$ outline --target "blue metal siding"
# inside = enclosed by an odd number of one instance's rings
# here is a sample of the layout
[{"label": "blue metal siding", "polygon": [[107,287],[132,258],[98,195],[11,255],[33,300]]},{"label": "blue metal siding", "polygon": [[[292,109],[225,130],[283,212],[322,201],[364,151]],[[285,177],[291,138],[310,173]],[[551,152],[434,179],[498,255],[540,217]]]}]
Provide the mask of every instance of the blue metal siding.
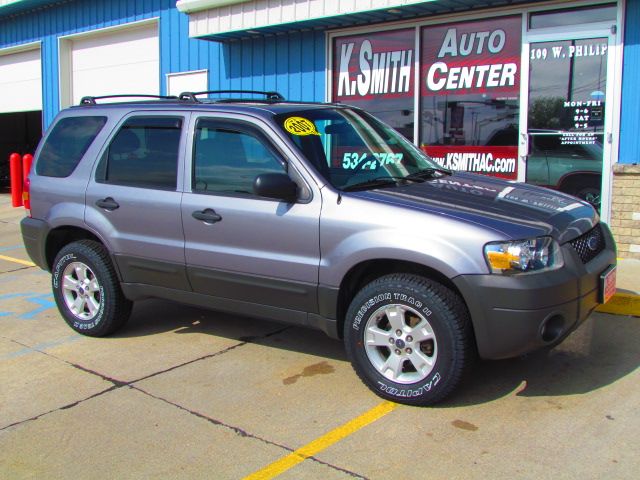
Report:
[{"label": "blue metal siding", "polygon": [[626,12],[622,85],[622,103],[620,129],[620,140],[619,163],[640,163],[640,142],[638,138],[638,132],[640,132],[640,90],[638,86],[640,75],[640,0],[627,0]]},{"label": "blue metal siding", "polygon": [[287,99],[309,101],[323,101],[325,89],[325,65],[324,32],[295,32],[290,34],[235,41],[221,45],[209,54],[210,76],[214,80],[209,82],[212,89],[234,89],[275,90],[281,92]]},{"label": "blue metal siding", "polygon": [[188,17],[175,9],[175,0],[94,0],[90,2],[72,1],[9,17],[0,18],[0,48],[41,41],[43,85],[43,122],[46,129],[59,110],[58,37],[159,17],[160,53],[160,92],[166,92],[166,74],[176,72],[209,69],[209,89],[239,89],[276,90],[292,100],[324,101],[325,83],[325,33],[319,31],[253,38],[221,44],[205,40],[190,39],[188,35]]}]

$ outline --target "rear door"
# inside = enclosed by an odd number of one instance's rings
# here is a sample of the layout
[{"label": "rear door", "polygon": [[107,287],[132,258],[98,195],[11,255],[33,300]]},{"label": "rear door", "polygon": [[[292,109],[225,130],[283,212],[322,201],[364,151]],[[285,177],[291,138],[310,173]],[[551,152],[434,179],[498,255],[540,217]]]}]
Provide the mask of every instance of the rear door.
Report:
[{"label": "rear door", "polygon": [[[191,179],[191,189],[185,189],[182,210],[186,247],[185,251],[188,274],[194,291],[221,298],[306,312],[317,312],[317,288],[320,257],[319,246],[319,220],[321,204],[321,195],[302,179],[291,160],[291,153],[280,140],[273,141],[266,124],[259,127],[254,122],[211,116],[201,116],[192,120],[193,132],[192,162],[187,174]],[[254,195],[252,186],[255,177],[262,173],[286,173],[299,185],[300,200],[293,204]]]},{"label": "rear door", "polygon": [[87,190],[86,201],[86,221],[94,230],[102,233],[109,248],[113,253],[124,282],[145,284],[186,290],[190,290],[186,275],[184,257],[184,238],[180,211],[182,175],[178,168],[179,153],[184,151],[187,114],[172,112],[154,112],[150,113],[132,113],[121,122],[101,156]]}]

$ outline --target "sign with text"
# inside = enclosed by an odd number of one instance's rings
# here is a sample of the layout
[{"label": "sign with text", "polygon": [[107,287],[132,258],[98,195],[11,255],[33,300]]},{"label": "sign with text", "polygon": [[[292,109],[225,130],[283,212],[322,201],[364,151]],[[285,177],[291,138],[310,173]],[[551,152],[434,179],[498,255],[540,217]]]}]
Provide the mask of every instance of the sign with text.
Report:
[{"label": "sign with text", "polygon": [[504,146],[422,146],[421,149],[426,153],[437,163],[444,168],[452,170],[484,174],[511,180],[517,180],[518,147]]},{"label": "sign with text", "polygon": [[455,95],[475,93],[506,96],[517,96],[519,92],[519,74],[521,43],[521,17],[508,17],[495,19],[446,25],[427,26],[422,28],[422,51],[421,96],[446,95]]},{"label": "sign with text", "polygon": [[362,35],[335,38],[333,53],[333,100],[348,102],[352,100],[404,96],[409,97],[413,95],[415,53],[414,29],[391,31]]}]

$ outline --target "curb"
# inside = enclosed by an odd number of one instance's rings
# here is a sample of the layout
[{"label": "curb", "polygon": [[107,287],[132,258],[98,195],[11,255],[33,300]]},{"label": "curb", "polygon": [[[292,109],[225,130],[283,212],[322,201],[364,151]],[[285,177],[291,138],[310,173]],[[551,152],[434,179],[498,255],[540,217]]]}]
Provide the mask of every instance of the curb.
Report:
[{"label": "curb", "polygon": [[596,308],[596,312],[605,313],[620,315],[627,315],[640,317],[640,295],[628,292],[622,292],[618,291],[606,304],[601,305]]}]

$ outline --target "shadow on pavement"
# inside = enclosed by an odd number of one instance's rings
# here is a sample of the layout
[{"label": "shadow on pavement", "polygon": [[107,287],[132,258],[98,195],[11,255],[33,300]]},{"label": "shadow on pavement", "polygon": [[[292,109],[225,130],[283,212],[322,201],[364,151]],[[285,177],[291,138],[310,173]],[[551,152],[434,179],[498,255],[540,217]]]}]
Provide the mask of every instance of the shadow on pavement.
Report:
[{"label": "shadow on pavement", "polygon": [[229,339],[304,353],[347,362],[342,343],[330,338],[321,331],[293,326],[282,323],[240,316],[208,310],[163,300],[152,299],[137,302],[128,323],[115,334],[104,338],[128,338],[151,335],[173,331],[177,334],[205,334]]},{"label": "shadow on pavement", "polygon": [[638,368],[640,364],[640,318],[603,314],[594,314],[561,344],[552,350],[539,352],[522,357],[508,360],[478,362],[471,374],[451,398],[439,406],[446,407],[466,406],[489,402],[510,394],[515,391],[517,396],[530,397],[572,395],[587,393],[604,387],[624,377]]},{"label": "shadow on pavement", "polygon": [[[497,361],[479,361],[471,373],[448,400],[436,406],[446,408],[482,404],[513,394],[526,397],[574,395],[590,392],[606,386],[622,378],[637,369],[640,364],[640,318],[596,313],[554,350],[539,352],[513,359]],[[138,337],[173,331],[178,334],[205,334],[342,361],[347,361],[342,343],[329,338],[322,332],[278,323],[221,313],[161,300],[148,300],[137,303],[129,323],[112,338]]]}]

